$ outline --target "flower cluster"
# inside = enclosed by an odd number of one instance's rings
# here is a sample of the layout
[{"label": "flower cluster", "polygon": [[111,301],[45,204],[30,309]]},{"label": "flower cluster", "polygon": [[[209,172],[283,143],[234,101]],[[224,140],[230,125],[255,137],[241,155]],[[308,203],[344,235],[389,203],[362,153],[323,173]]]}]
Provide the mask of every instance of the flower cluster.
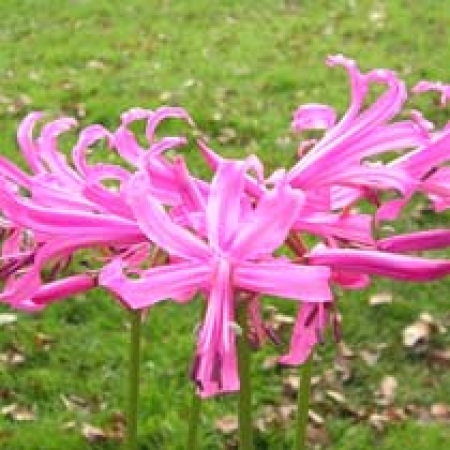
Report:
[{"label": "flower cluster", "polygon": [[[69,296],[101,286],[111,292],[127,308],[141,310],[167,298],[183,304],[201,294],[206,303],[191,374],[202,397],[239,390],[236,356],[236,309],[246,307],[250,341],[257,346],[275,337],[260,313],[261,296],[270,295],[298,302],[298,313],[288,353],[279,358],[283,364],[303,363],[330,323],[339,339],[339,318],[332,289],[335,284],[345,289],[363,289],[374,275],[409,281],[429,281],[450,274],[450,261],[424,258],[413,253],[450,245],[450,231],[444,229],[378,237],[379,223],[395,219],[416,193],[428,196],[437,212],[450,207],[449,167],[445,165],[450,158],[450,125],[438,130],[416,110],[406,118],[398,118],[407,99],[406,85],[389,70],[360,71],[354,61],[338,56],[328,58],[329,66],[343,66],[348,73],[351,87],[351,103],[341,119],[330,105],[307,104],[295,111],[291,128],[299,135],[306,130],[323,130],[322,138],[300,142],[297,164],[267,175],[260,160],[254,155],[242,160],[226,160],[201,140],[195,143],[214,175],[210,182],[192,176],[182,155],[171,151],[188,145],[185,137],[161,137],[157,127],[166,119],[177,119],[194,128],[192,118],[181,108],[163,107],[155,111],[133,108],[122,115],[120,126],[113,132],[98,124],[83,128],[69,155],[59,148],[58,136],[76,126],[74,119],[64,118],[44,124],[36,138],[35,127],[42,118],[40,112],[29,115],[18,129],[18,143],[28,166],[27,172],[0,156],[1,302],[32,312]],[[449,87],[440,83],[420,82],[413,91],[440,91],[443,106],[449,99]],[[105,144],[116,162],[98,162],[88,157]],[[134,131],[136,121],[145,124],[146,145],[141,143]],[[383,92],[368,105],[369,91],[374,84],[383,86]],[[95,265],[71,264],[89,251]],[[362,210],[358,209],[361,202],[371,206]]]}]

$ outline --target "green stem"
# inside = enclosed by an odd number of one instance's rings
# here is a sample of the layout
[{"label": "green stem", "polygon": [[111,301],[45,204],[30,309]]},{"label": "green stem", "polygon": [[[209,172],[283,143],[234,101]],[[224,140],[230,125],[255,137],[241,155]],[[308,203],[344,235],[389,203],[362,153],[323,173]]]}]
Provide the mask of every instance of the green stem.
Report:
[{"label": "green stem", "polygon": [[313,358],[311,354],[309,358],[304,364],[300,366],[300,384],[298,394],[297,421],[297,435],[296,450],[306,450],[306,436],[308,420],[309,402],[311,386],[312,364]]},{"label": "green stem", "polygon": [[254,450],[253,438],[252,409],[251,376],[250,370],[251,366],[251,354],[247,339],[248,330],[247,317],[247,305],[245,302],[238,307],[237,318],[239,324],[242,331],[237,340],[238,360],[238,368],[240,380],[240,387],[238,405],[239,436],[240,446],[240,450]]},{"label": "green stem", "polygon": [[140,341],[141,339],[141,310],[136,310],[130,312],[130,329],[129,380],[128,403],[127,434],[127,450],[137,450],[137,424],[138,406],[139,384]]},{"label": "green stem", "polygon": [[197,450],[197,441],[198,427],[200,419],[201,407],[201,399],[196,392],[195,388],[193,392],[189,420],[188,437],[187,441],[186,450]]}]

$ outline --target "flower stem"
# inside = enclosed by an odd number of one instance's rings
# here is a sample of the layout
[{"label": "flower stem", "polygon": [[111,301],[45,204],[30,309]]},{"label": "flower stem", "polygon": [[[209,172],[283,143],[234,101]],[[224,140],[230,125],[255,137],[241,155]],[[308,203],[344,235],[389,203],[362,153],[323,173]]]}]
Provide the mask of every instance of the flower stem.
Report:
[{"label": "flower stem", "polygon": [[251,354],[247,339],[248,330],[247,317],[247,305],[244,301],[238,308],[237,315],[237,320],[242,331],[237,340],[238,360],[238,368],[240,380],[240,387],[238,405],[239,436],[240,446],[240,450],[254,450],[253,437],[252,414],[252,407],[251,376],[250,372],[251,364]]},{"label": "flower stem", "polygon": [[197,441],[198,427],[200,419],[201,407],[201,399],[196,392],[194,388],[193,392],[190,412],[189,417],[189,421],[188,436],[187,441],[186,450],[197,450]]},{"label": "flower stem", "polygon": [[141,310],[136,310],[130,312],[130,324],[129,371],[128,411],[127,426],[127,450],[137,450],[137,422],[138,406],[139,384],[140,341],[141,339]]},{"label": "flower stem", "polygon": [[300,366],[300,384],[298,394],[297,419],[297,433],[296,450],[306,450],[306,435],[308,420],[309,402],[311,386],[312,364],[312,354],[305,363]]}]

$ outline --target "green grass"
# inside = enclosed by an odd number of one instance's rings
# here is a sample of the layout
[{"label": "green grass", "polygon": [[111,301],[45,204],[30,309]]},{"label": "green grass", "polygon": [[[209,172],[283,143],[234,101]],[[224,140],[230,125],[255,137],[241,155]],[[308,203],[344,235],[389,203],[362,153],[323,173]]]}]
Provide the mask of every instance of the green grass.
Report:
[{"label": "green grass", "polygon": [[[332,103],[342,112],[347,105],[348,87],[343,70],[329,70],[324,64],[325,55],[341,52],[358,60],[362,68],[387,67],[397,70],[412,85],[421,78],[448,79],[450,9],[437,0],[346,1],[244,0],[213,1],[99,0],[1,0],[0,5],[0,152],[19,161],[14,135],[19,122],[29,110],[42,109],[51,117],[65,114],[78,116],[82,124],[97,122],[114,128],[122,111],[134,105],[153,108],[165,103],[186,106],[200,129],[211,138],[211,145],[224,155],[238,157],[255,151],[271,169],[294,161],[295,141],[289,133],[290,114],[302,102]],[[0,408],[15,403],[35,409],[36,421],[16,422],[0,413],[0,448],[7,450],[114,449],[120,445],[113,442],[90,444],[80,434],[81,424],[107,425],[114,413],[125,409],[127,332],[126,315],[112,299],[100,291],[92,295],[68,300],[32,317],[21,313],[15,325],[0,328],[0,352],[16,345],[26,357],[20,366],[0,365]],[[357,351],[379,342],[388,344],[376,366],[370,368],[357,359],[352,368],[353,377],[343,391],[352,404],[373,410],[373,393],[386,373],[399,379],[398,406],[413,404],[423,407],[439,402],[450,403],[450,372],[428,365],[424,356],[407,353],[401,345],[401,331],[425,309],[440,317],[448,313],[448,282],[421,286],[379,282],[367,293],[350,293],[340,301],[346,342]],[[187,379],[194,341],[193,333],[200,309],[197,303],[181,307],[168,303],[151,310],[144,329],[141,404],[139,416],[141,450],[182,449],[191,389]],[[412,418],[389,426],[379,435],[364,421],[356,422],[337,407],[319,402],[313,408],[324,416],[331,442],[326,449],[348,450],[383,449],[434,450],[446,448],[450,440],[448,425],[436,422],[422,423]],[[205,402],[201,430],[202,449],[224,449],[227,439],[214,430],[214,420],[235,411],[236,398],[228,397]],[[275,353],[270,349],[255,357],[256,414],[280,400],[282,371],[263,371],[260,367],[266,355]],[[292,449],[294,424],[289,422],[283,427],[273,426],[258,435],[258,449]],[[375,308],[367,306],[368,293],[386,289],[394,292],[394,303]],[[318,350],[317,374],[333,366],[333,345],[329,343]],[[419,103],[430,118],[444,124],[448,111],[436,111],[428,99]],[[87,400],[88,408],[66,409],[60,396],[75,395]],[[447,215],[438,220],[426,216],[419,219],[405,218],[411,227],[446,223]],[[48,351],[36,345],[36,333],[44,333],[55,339]],[[442,347],[450,345],[449,333],[437,337],[432,345]],[[195,150],[187,151],[190,166],[201,171]],[[293,303],[277,301],[281,311],[294,312]],[[227,139],[222,139],[227,129],[235,130]]]}]

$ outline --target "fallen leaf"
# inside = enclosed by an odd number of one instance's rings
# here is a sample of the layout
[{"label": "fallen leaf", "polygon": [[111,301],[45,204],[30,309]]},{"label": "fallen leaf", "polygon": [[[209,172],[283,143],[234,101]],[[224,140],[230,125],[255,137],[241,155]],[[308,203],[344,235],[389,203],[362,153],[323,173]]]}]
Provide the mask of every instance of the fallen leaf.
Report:
[{"label": "fallen leaf", "polygon": [[410,348],[417,348],[422,347],[428,343],[430,338],[431,332],[431,326],[428,322],[419,320],[408,326],[403,330],[403,343],[405,347]]},{"label": "fallen leaf", "polygon": [[392,303],[392,294],[388,292],[383,292],[372,295],[369,299],[369,303],[371,306],[375,306],[383,304],[387,304]]},{"label": "fallen leaf", "polygon": [[450,367],[450,348],[446,348],[448,349],[438,350],[430,350],[427,355],[427,359],[431,362],[445,367]]},{"label": "fallen leaf", "polygon": [[274,368],[278,365],[278,361],[279,357],[277,355],[273,355],[266,357],[263,361],[260,367],[264,370],[270,370]]},{"label": "fallen leaf", "polygon": [[15,346],[13,345],[8,349],[4,352],[0,353],[0,363],[5,363],[3,364],[14,366],[19,365],[24,363],[26,359],[25,356],[22,351]]},{"label": "fallen leaf", "polygon": [[317,448],[317,446],[322,447],[328,445],[330,440],[327,432],[324,426],[320,426],[308,425],[307,430],[307,440],[312,444],[313,448]]},{"label": "fallen leaf", "polygon": [[107,438],[106,432],[101,428],[92,425],[85,422],[82,426],[82,435],[91,443],[102,442],[106,440]]},{"label": "fallen leaf", "polygon": [[0,316],[0,326],[9,325],[17,321],[17,316],[16,314],[8,313],[1,313]]},{"label": "fallen leaf", "polygon": [[34,344],[35,348],[46,351],[50,349],[51,345],[55,342],[54,338],[46,334],[42,333],[37,333],[34,337]]},{"label": "fallen leaf", "polygon": [[238,429],[238,420],[237,416],[233,415],[228,415],[223,417],[216,420],[214,425],[217,430],[226,435],[231,434],[237,431]]},{"label": "fallen leaf", "polygon": [[102,71],[106,69],[106,67],[105,63],[99,60],[91,60],[87,62],[86,67],[90,69],[98,70]]},{"label": "fallen leaf", "polygon": [[337,344],[337,348],[340,355],[344,358],[349,359],[354,357],[355,356],[355,352],[343,341],[341,341]]},{"label": "fallen leaf", "polygon": [[387,423],[387,418],[383,415],[377,413],[373,413],[368,417],[368,422],[377,432],[381,433],[384,431],[386,423]]},{"label": "fallen leaf", "polygon": [[346,403],[346,399],[344,395],[341,393],[337,391],[331,390],[327,390],[326,393],[327,397],[334,401],[335,403],[340,404],[344,404]]},{"label": "fallen leaf", "polygon": [[367,349],[359,351],[359,355],[364,362],[369,366],[375,366],[378,361],[380,356],[380,352],[376,350],[372,350]]},{"label": "fallen leaf", "polygon": [[315,424],[320,426],[325,424],[325,419],[320,415],[316,412],[311,409],[309,409],[308,414],[308,418]]},{"label": "fallen leaf", "polygon": [[26,421],[34,421],[36,418],[34,411],[31,408],[17,405],[18,404],[12,404],[3,407],[0,411],[2,415],[7,416],[14,420],[19,422]]},{"label": "fallen leaf", "polygon": [[395,398],[396,393],[398,385],[397,379],[393,376],[387,375],[382,379],[378,393],[381,396],[379,404],[388,405],[392,404],[392,403]]}]

